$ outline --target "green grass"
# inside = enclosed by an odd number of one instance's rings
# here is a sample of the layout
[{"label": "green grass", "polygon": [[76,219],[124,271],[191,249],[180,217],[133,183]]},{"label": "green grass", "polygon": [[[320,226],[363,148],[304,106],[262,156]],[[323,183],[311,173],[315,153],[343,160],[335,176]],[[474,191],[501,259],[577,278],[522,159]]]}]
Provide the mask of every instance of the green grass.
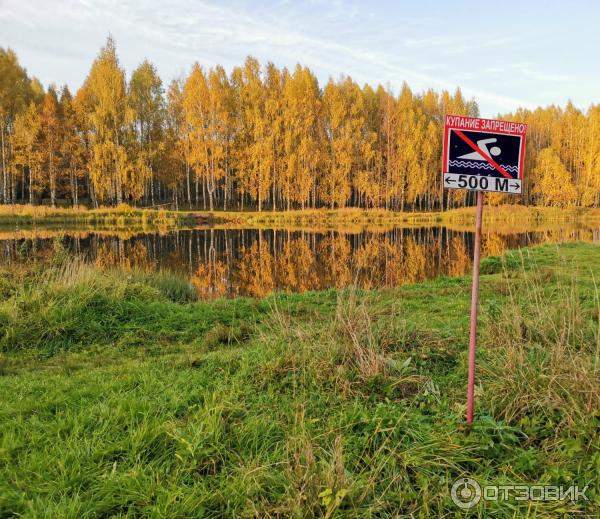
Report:
[{"label": "green grass", "polygon": [[600,248],[591,243],[516,250],[501,258],[486,258],[482,280],[475,425],[470,434],[464,431],[466,360],[470,279],[441,278],[431,282],[378,291],[341,290],[295,295],[277,294],[262,300],[243,299],[195,302],[184,281],[150,275],[97,270],[78,262],[57,262],[54,266],[4,270],[0,276],[0,395],[0,517],[405,517],[464,516],[450,499],[450,486],[459,477],[471,476],[483,484],[590,484],[589,502],[482,502],[470,515],[482,517],[569,517],[598,510],[600,374],[598,279],[600,275]]}]

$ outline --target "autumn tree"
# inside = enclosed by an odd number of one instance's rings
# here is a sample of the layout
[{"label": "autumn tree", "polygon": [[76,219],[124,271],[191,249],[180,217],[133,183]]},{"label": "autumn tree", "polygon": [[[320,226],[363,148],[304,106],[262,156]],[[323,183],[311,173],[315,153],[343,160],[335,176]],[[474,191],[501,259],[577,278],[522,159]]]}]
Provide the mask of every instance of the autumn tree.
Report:
[{"label": "autumn tree", "polygon": [[[396,120],[395,131],[393,135],[393,142],[395,147],[394,160],[391,164],[390,179],[390,189],[395,207],[403,211],[407,198],[407,191],[411,183],[415,182],[418,174],[418,148],[422,137],[419,126],[419,116],[413,94],[406,82],[402,87],[396,106]],[[409,197],[414,194],[408,193]]]},{"label": "autumn tree", "polygon": [[382,143],[379,137],[380,107],[379,93],[372,89],[369,85],[365,85],[362,90],[364,109],[364,124],[359,145],[359,160],[357,170],[354,175],[352,183],[355,196],[354,204],[365,207],[378,207],[381,197],[382,161]]},{"label": "autumn tree", "polygon": [[545,148],[538,154],[535,167],[532,173],[535,179],[535,183],[533,187],[533,194],[539,197],[545,205],[556,206],[562,207],[573,203],[576,198],[577,193],[569,172],[561,160],[556,151],[551,148]]},{"label": "autumn tree", "polygon": [[129,153],[134,169],[140,172],[144,178],[149,178],[148,192],[150,201],[154,206],[155,200],[155,192],[156,166],[159,160],[159,155],[164,144],[163,139],[164,116],[165,106],[162,88],[162,82],[155,68],[149,61],[145,60],[133,71],[128,87],[128,105],[131,111],[133,133]]},{"label": "autumn tree", "polygon": [[344,207],[347,203],[351,194],[351,180],[356,171],[358,162],[359,146],[364,119],[363,112],[363,100],[360,88],[348,76],[336,83],[330,80],[324,89],[323,102],[325,113],[325,132],[328,143],[328,155],[324,172],[321,178],[320,191],[323,202],[331,207]]},{"label": "autumn tree", "polygon": [[86,91],[87,111],[92,132],[92,152],[89,167],[91,184],[94,198],[100,200],[109,200],[120,204],[129,196],[136,201],[143,193],[143,183],[147,176],[147,170],[134,170],[125,148],[128,126],[132,118],[128,103],[124,70],[120,68],[116,52],[116,48],[113,38],[109,37],[106,44],[99,53],[82,88]]},{"label": "autumn tree", "polygon": [[[12,51],[0,49],[0,203],[48,201],[54,205],[67,196],[75,206],[81,201],[92,204],[132,202],[145,204],[170,203],[178,208],[181,201],[207,208],[304,209],[308,207],[379,207],[400,211],[448,208],[475,203],[473,193],[443,189],[440,172],[441,139],[445,114],[478,116],[478,104],[458,90],[414,92],[405,83],[398,89],[358,85],[349,77],[329,81],[322,90],[311,70],[298,64],[291,72],[269,63],[264,67],[253,57],[229,73],[220,66],[204,69],[196,63],[186,78],[171,82],[166,92],[154,66],[146,60],[133,71],[129,84],[117,57],[114,41],[110,37],[91,66],[87,79],[73,98],[65,86],[58,96],[54,86],[44,90],[36,79],[30,79]],[[521,108],[499,118],[528,123],[523,197],[489,194],[490,203],[530,203],[561,206],[572,204],[600,207],[600,109],[596,104],[585,111],[569,103],[565,107],[551,106],[532,110]]]},{"label": "autumn tree", "polygon": [[[42,161],[39,149],[40,117],[38,105],[31,101],[27,108],[16,116],[13,129],[12,137],[12,147],[14,151],[14,164],[21,172],[21,200],[28,200],[31,205],[35,202],[34,194],[40,191],[39,183],[41,174]],[[28,191],[28,198],[24,195]]]},{"label": "autumn tree", "polygon": [[10,169],[12,157],[12,150],[10,144],[10,137],[13,131],[13,125],[16,117],[28,104],[34,97],[35,93],[32,87],[32,82],[28,77],[24,68],[20,66],[16,54],[10,49],[4,49],[0,47],[0,149],[1,181],[0,200],[5,203],[9,203],[14,200],[13,179]]},{"label": "autumn tree", "polygon": [[173,80],[170,84],[167,93],[167,99],[165,119],[165,153],[171,162],[171,168],[181,173],[183,177],[181,178],[176,174],[171,177],[171,181],[175,181],[171,187],[174,191],[176,198],[178,189],[185,193],[187,203],[191,206],[192,202],[191,185],[191,166],[189,133],[184,104],[184,80]]},{"label": "autumn tree", "polygon": [[234,79],[237,90],[236,144],[239,148],[237,155],[237,170],[238,184],[242,192],[242,197],[246,193],[250,196],[251,200],[257,203],[257,208],[261,212],[263,202],[268,195],[271,185],[270,143],[268,138],[269,130],[265,115],[266,94],[261,75],[260,66],[256,59],[248,57],[243,67],[236,70]]},{"label": "autumn tree", "polygon": [[57,181],[60,165],[60,154],[59,156],[61,138],[60,134],[62,130],[59,118],[59,109],[56,91],[52,85],[48,90],[42,102],[40,117],[40,148],[43,166],[45,173],[44,186],[49,188],[51,203],[54,208],[56,202]]},{"label": "autumn tree", "polygon": [[225,209],[231,181],[230,175],[232,166],[231,148],[234,135],[234,99],[231,84],[223,67],[218,66],[210,70],[208,77],[210,100],[209,116],[210,124],[210,154],[211,158],[207,181],[207,186],[209,190],[209,198],[218,191],[219,186],[223,186],[223,204]]},{"label": "autumn tree", "polygon": [[196,174],[196,201],[198,197],[198,181],[202,179],[202,190],[208,195],[209,209],[213,211],[216,191],[220,181],[224,178],[229,167],[229,159],[228,152],[232,119],[229,81],[224,71],[220,66],[208,72],[208,77],[199,65],[195,64],[185,84],[184,91],[184,105],[186,121],[189,127],[190,153],[190,159]]},{"label": "autumn tree", "polygon": [[266,69],[264,84],[265,91],[264,126],[265,139],[263,147],[265,166],[270,168],[269,176],[272,189],[271,193],[272,209],[275,210],[276,206],[277,192],[281,190],[281,184],[284,167],[284,158],[285,154],[284,145],[284,125],[285,111],[284,88],[287,76],[287,71],[282,72],[272,63],[268,63]]},{"label": "autumn tree", "polygon": [[184,90],[184,105],[186,122],[189,128],[190,156],[190,160],[195,176],[195,194],[196,204],[198,204],[199,198],[199,181],[203,180],[203,188],[209,159],[207,142],[208,112],[209,95],[207,82],[205,74],[203,70],[197,62],[193,67],[185,83]]},{"label": "autumn tree", "polygon": [[585,137],[583,162],[581,174],[579,179],[578,186],[581,192],[581,204],[585,206],[590,206],[599,207],[600,201],[600,105],[594,105],[589,109],[585,123]]},{"label": "autumn tree", "polygon": [[286,203],[286,209],[290,209],[292,203],[298,203],[303,210],[306,203],[312,199],[312,205],[316,206],[316,189],[317,171],[322,159],[322,151],[320,147],[322,134],[321,129],[321,102],[317,79],[309,70],[298,65],[295,70],[293,75],[287,77],[283,90],[284,105],[283,110],[284,144],[283,151],[284,155],[283,164],[279,183]]},{"label": "autumn tree", "polygon": [[60,160],[60,178],[68,183],[68,189],[73,206],[77,206],[79,202],[80,183],[85,173],[88,157],[85,140],[85,132],[80,115],[77,111],[73,98],[67,86],[62,89],[59,103],[60,123],[60,130],[59,134],[60,138],[59,148]]}]

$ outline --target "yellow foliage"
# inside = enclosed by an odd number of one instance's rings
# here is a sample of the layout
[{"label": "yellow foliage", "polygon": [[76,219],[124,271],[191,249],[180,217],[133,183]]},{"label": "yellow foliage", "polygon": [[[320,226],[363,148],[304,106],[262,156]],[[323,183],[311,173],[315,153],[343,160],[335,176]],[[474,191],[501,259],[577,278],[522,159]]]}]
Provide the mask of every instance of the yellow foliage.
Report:
[{"label": "yellow foliage", "polygon": [[[347,76],[330,81],[321,89],[313,72],[298,64],[292,72],[269,63],[263,67],[252,56],[229,74],[220,65],[206,70],[196,63],[187,76],[170,84],[166,96],[156,69],[147,59],[136,68],[128,82],[118,59],[115,42],[110,37],[92,64],[84,84],[73,98],[65,87],[59,97],[52,87],[43,93],[37,81],[29,78],[12,51],[0,50],[0,77],[9,78],[0,85],[0,123],[3,164],[0,181],[0,203],[51,201],[51,205],[69,202],[74,206],[129,203],[155,207],[169,204],[178,209],[181,202],[214,210],[297,210],[353,207],[402,211],[435,211],[472,205],[474,197],[463,191],[442,189],[440,157],[444,115],[449,114],[478,116],[476,100],[465,98],[460,90],[414,92],[404,83],[398,92],[358,84]],[[600,105],[583,112],[570,103],[564,109],[554,106],[532,110],[520,109],[501,118],[528,123],[524,192],[521,197],[490,193],[486,198],[491,205],[522,202],[561,207],[576,205],[600,208]]]}]

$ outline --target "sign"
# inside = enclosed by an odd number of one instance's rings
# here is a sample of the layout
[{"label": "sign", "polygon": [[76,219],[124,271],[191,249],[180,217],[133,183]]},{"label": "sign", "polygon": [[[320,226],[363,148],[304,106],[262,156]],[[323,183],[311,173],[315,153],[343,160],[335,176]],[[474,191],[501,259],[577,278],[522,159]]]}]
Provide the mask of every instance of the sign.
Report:
[{"label": "sign", "polygon": [[473,421],[476,355],[480,251],[484,191],[519,195],[522,191],[524,155],[527,125],[523,123],[459,116],[446,115],[443,148],[443,177],[444,187],[453,189],[477,190],[471,307],[468,360],[467,395],[467,426],[469,431]]},{"label": "sign", "polygon": [[477,191],[500,192],[510,194],[520,194],[522,190],[524,156],[527,125],[523,123],[460,116],[446,115],[443,148],[443,169],[444,187],[451,189],[464,189]]}]

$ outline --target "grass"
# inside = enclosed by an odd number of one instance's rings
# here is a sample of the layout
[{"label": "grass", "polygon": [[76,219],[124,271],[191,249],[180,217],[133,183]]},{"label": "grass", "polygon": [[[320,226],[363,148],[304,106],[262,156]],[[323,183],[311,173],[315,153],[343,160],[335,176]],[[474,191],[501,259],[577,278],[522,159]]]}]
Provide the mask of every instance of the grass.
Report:
[{"label": "grass", "polygon": [[482,484],[590,484],[589,501],[482,502],[468,513],[475,517],[569,517],[598,510],[600,375],[599,299],[596,283],[600,275],[600,249],[591,243],[526,249],[483,260],[475,426],[468,436],[463,429],[470,279],[444,278],[391,290],[359,291],[351,289],[294,295],[278,294],[261,300],[239,299],[197,303],[185,282],[171,277],[95,269],[81,262],[56,259],[53,265],[10,268],[0,274],[0,393],[0,517],[431,517],[464,515],[450,500],[450,486],[459,477],[473,477]]},{"label": "grass", "polygon": [[[313,209],[282,211],[177,211],[137,208],[122,204],[117,207],[106,207],[97,209],[75,208],[59,208],[26,205],[0,206],[0,229],[17,225],[26,229],[32,226],[71,228],[88,228],[114,230],[127,230],[161,228],[166,229],[184,226],[207,225],[232,228],[263,228],[332,229],[389,228],[395,226],[409,227],[429,225],[443,225],[454,230],[471,230],[475,219],[475,208],[471,207],[447,210],[442,212],[401,212],[382,209],[360,209],[356,208],[328,209]],[[596,225],[600,220],[600,209],[573,207],[569,208],[529,207],[519,205],[487,206],[484,210],[484,225],[493,225],[500,232],[512,232],[530,230],[542,230],[563,225]]]},{"label": "grass", "polygon": [[21,205],[0,205],[0,226],[27,226],[41,225],[49,227],[57,226],[63,229],[67,226],[82,227],[105,228],[119,230],[127,229],[166,228],[174,228],[181,225],[187,225],[196,223],[196,219],[191,213],[172,211],[164,209],[156,209],[134,208],[124,203],[116,207],[103,207],[96,209],[88,209],[83,206],[75,207],[60,207]]},{"label": "grass", "polygon": [[[279,228],[349,228],[359,226],[368,226],[373,227],[443,225],[450,228],[471,229],[475,221],[475,207],[469,207],[435,212],[403,212],[380,209],[360,209],[356,208],[328,209],[313,209],[282,211],[254,211],[238,212],[234,211],[206,213],[215,223],[228,226]],[[493,224],[497,228],[510,229],[511,233],[518,229],[530,229],[548,225],[557,222],[561,224],[570,223],[596,224],[600,219],[600,211],[596,209],[578,208],[527,207],[519,205],[509,205],[497,206],[487,205],[484,212],[484,223],[488,225]]]}]

